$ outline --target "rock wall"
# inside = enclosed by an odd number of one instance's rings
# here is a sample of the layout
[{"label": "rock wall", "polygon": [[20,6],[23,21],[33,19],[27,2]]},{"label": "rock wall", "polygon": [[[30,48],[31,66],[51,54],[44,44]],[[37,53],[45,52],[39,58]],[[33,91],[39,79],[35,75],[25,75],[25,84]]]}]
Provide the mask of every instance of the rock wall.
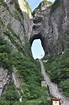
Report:
[{"label": "rock wall", "polygon": [[2,94],[5,90],[6,90],[11,80],[11,74],[9,74],[8,70],[4,70],[3,68],[0,68],[0,98]]},{"label": "rock wall", "polygon": [[[21,0],[15,1],[17,0],[12,1],[14,0],[8,0],[10,1],[6,2],[3,0],[1,1],[0,2],[0,32],[3,37],[4,35],[4,38],[10,42],[12,45],[13,43],[14,48],[16,48],[16,45],[12,42],[15,41],[17,43],[22,45],[26,43],[26,39],[25,38],[27,37],[29,39],[31,31],[31,23],[30,18],[32,18],[30,9],[29,9],[25,0],[22,0],[22,2],[19,1]],[[23,4],[21,7],[21,2]],[[22,8],[23,5],[23,10]],[[12,36],[12,41],[11,39]]]},{"label": "rock wall", "polygon": [[[69,47],[69,17],[68,19],[69,13],[69,1],[67,0],[55,0],[58,2],[56,2],[51,6],[50,6],[47,4],[41,3],[40,7],[39,7],[38,11],[33,14],[33,24],[32,22],[32,18],[30,9],[29,9],[27,4],[25,0],[17,0],[19,1],[13,0],[8,0],[8,2],[6,2],[3,0],[1,0],[0,3],[0,35],[12,45],[13,49],[11,53],[15,52],[15,50],[16,50],[23,55],[29,52],[27,50],[28,46],[28,43],[26,42],[30,42],[28,40],[30,39],[31,46],[33,41],[33,40],[37,39],[41,39],[43,48],[44,48],[45,52],[45,53],[50,54],[59,54],[68,49]],[[8,78],[11,78],[11,75],[8,74],[8,71],[7,71],[2,68],[0,70],[0,95],[1,97],[2,93],[6,88],[5,86],[11,81],[9,81],[10,79]],[[1,64],[0,66],[1,68]],[[58,6],[55,6],[56,5]]]},{"label": "rock wall", "polygon": [[[25,51],[26,47],[25,49],[25,44],[26,46],[29,38],[30,38],[31,30],[31,21],[32,23],[31,19],[32,17],[30,8],[28,6],[27,2],[24,0],[20,1],[22,0],[7,0],[9,1],[4,0],[0,0],[0,36],[2,36],[7,42],[8,40],[8,45],[9,43],[12,47],[10,48],[12,48],[12,52],[11,53],[15,52],[16,51],[20,52],[22,55],[26,54]],[[2,92],[4,92],[8,85],[10,81],[11,80],[9,78],[14,78],[12,77],[11,77],[12,73],[11,74],[11,75],[7,73],[9,72],[8,71],[3,69],[4,68],[0,68],[0,96],[1,98]],[[1,50],[0,54],[4,53],[4,51],[2,52]],[[2,66],[0,63],[0,67]],[[7,50],[9,50],[8,47]],[[27,49],[26,51],[28,52]],[[0,61],[1,63],[1,58]]]},{"label": "rock wall", "polygon": [[[59,54],[68,49],[69,47],[69,10],[68,12],[69,8],[69,1],[67,0],[57,0],[50,6],[49,6],[46,4],[43,5],[42,3],[41,7],[40,5],[38,11],[35,11],[33,14],[33,21],[32,34],[30,40],[31,45],[33,41],[33,40],[37,39],[41,39],[43,48],[44,48],[46,54]],[[46,7],[44,8],[42,10],[42,7]],[[45,6],[46,5],[48,6]]]}]

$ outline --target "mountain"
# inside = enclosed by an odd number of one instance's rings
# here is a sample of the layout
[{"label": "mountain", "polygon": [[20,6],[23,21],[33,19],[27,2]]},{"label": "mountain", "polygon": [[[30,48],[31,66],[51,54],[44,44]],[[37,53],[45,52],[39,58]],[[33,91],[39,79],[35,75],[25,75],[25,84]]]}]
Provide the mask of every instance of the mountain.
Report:
[{"label": "mountain", "polygon": [[69,1],[67,0],[55,0],[55,1],[51,6],[51,3],[46,3],[48,2],[45,0],[46,2],[44,3],[45,2],[40,3],[40,4],[35,10],[32,14],[33,14],[33,28],[31,37],[30,41],[31,43],[31,45],[34,39],[39,39],[37,38],[41,39],[43,48],[44,48],[46,54],[51,55],[51,54],[53,55],[62,53],[62,52],[67,50],[69,47],[69,10],[68,12],[69,6]]},{"label": "mountain", "polygon": [[[43,59],[44,60],[48,60],[48,62],[43,64],[47,69],[48,74],[51,76],[51,80],[57,84],[66,97],[69,97],[68,91],[69,85],[68,87],[69,79],[69,74],[68,76],[69,70],[69,65],[68,67],[69,62],[68,57],[69,59],[69,49],[68,51],[69,45],[69,38],[68,33],[69,35],[68,15],[68,11],[69,5],[68,7],[69,1],[67,0],[56,0],[53,5],[52,3],[47,1],[47,0],[42,1],[32,14],[31,15],[31,10],[28,4],[25,0],[1,0],[0,3],[0,105],[35,105],[51,105],[51,101],[49,99],[49,92],[47,87],[42,87],[41,84],[44,79],[41,73],[41,69],[38,60],[34,60],[31,53],[31,48],[32,42],[36,39],[40,39],[46,55]],[[57,77],[54,75],[58,73]]]}]

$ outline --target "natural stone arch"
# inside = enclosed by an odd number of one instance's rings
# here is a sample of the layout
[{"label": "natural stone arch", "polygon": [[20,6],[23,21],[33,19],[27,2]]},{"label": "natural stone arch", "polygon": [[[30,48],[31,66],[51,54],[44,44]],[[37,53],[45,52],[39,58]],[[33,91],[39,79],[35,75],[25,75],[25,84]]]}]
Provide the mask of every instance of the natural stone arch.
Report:
[{"label": "natural stone arch", "polygon": [[42,46],[45,52],[44,43],[44,39],[41,34],[42,33],[39,33],[34,35],[30,38],[30,43],[32,47],[32,45],[33,41],[37,39],[40,39],[41,41]]}]

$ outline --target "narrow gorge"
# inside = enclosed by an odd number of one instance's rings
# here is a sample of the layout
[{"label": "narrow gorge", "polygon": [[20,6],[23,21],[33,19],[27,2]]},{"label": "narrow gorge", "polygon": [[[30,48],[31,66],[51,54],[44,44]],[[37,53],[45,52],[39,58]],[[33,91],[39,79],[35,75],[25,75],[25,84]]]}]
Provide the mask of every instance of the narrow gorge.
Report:
[{"label": "narrow gorge", "polygon": [[[36,9],[32,12],[26,0],[1,0],[0,3],[0,105],[46,105],[50,105],[53,103],[48,99],[54,97],[58,98],[58,97],[62,99],[65,103],[61,103],[61,105],[68,105],[69,103],[69,10],[69,0],[56,0],[53,4],[47,0],[43,0]],[[32,57],[31,48],[32,44],[35,39],[40,39],[41,41],[42,46],[45,52],[45,56],[42,59],[42,61],[38,59],[33,60],[35,59]],[[42,81],[45,81],[45,87],[42,83]],[[58,89],[57,87],[58,84]]]}]

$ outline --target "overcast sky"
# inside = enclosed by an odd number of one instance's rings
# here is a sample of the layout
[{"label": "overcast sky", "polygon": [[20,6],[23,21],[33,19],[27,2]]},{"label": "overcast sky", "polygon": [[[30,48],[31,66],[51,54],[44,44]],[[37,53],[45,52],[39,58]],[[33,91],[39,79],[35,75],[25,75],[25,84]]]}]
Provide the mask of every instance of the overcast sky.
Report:
[{"label": "overcast sky", "polygon": [[[32,8],[32,11],[37,7],[42,0],[25,0],[29,3],[31,10]],[[56,0],[47,0],[53,2]]]}]

